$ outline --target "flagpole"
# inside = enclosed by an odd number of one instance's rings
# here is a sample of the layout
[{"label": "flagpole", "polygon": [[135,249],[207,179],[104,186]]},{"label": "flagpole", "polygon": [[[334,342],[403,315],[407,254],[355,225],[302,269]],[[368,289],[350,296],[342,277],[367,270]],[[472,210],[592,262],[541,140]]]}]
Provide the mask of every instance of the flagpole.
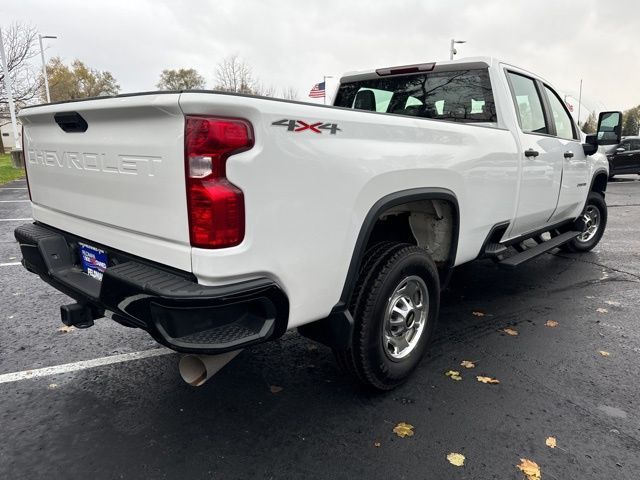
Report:
[{"label": "flagpole", "polygon": [[327,76],[323,76],[324,89],[323,104],[326,105],[326,80]]},{"label": "flagpole", "polygon": [[332,76],[325,76],[327,75],[323,76],[324,89],[323,104],[326,105],[327,86],[326,81],[327,78],[335,78]]}]

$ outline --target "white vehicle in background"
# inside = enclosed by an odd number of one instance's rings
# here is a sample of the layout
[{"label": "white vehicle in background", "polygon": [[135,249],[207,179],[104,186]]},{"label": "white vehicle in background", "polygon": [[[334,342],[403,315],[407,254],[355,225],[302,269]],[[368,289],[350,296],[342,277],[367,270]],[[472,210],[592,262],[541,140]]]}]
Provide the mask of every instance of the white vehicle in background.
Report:
[{"label": "white vehicle in background", "polygon": [[363,384],[381,390],[391,389],[407,378],[426,352],[438,315],[440,292],[455,266],[486,256],[512,268],[558,246],[579,253],[594,248],[606,228],[607,160],[597,146],[619,142],[620,112],[601,113],[599,133],[583,142],[566,106],[548,82],[531,73],[488,57],[387,68],[351,74],[342,78],[333,107],[216,92],[175,92],[128,95],[25,108],[21,114],[34,223],[19,227],[14,233],[21,246],[24,266],[78,302],[61,307],[63,323],[85,328],[104,315],[124,325],[147,330],[157,341],[179,352],[201,355],[204,380],[209,357],[275,339],[291,328],[332,347],[341,366]]}]

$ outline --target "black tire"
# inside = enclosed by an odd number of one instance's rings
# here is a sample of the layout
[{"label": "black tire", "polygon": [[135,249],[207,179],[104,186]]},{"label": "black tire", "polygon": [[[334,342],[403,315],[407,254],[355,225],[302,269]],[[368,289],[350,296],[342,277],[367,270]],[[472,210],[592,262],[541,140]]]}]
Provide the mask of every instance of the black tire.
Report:
[{"label": "black tire", "polygon": [[[438,272],[435,263],[425,249],[408,244],[386,242],[370,249],[361,268],[350,306],[350,310],[354,319],[354,331],[351,344],[347,349],[334,351],[338,364],[361,384],[367,387],[383,391],[391,390],[406,380],[417,366],[425,354],[435,326],[439,310],[440,288]],[[402,285],[408,285],[407,281],[415,283],[426,295],[418,294],[424,307],[421,321],[423,328],[415,332],[406,356],[399,358],[393,358],[394,352],[389,353],[390,343],[386,343],[385,331],[387,311],[390,307],[391,297],[403,291]]]},{"label": "black tire", "polygon": [[562,250],[574,253],[581,253],[590,251],[598,244],[602,237],[606,227],[608,215],[607,212],[607,208],[603,195],[597,192],[590,192],[588,196],[583,215],[589,211],[589,209],[596,209],[599,216],[599,221],[597,229],[592,237],[587,240],[581,240],[582,236],[577,237],[562,246]]}]

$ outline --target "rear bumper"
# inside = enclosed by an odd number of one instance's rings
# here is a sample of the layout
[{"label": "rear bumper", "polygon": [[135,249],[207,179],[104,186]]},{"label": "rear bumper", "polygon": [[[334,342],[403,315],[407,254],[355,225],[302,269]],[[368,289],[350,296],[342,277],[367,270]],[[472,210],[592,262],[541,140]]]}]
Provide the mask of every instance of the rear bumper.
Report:
[{"label": "rear bumper", "polygon": [[[142,260],[40,224],[28,224],[15,229],[15,236],[20,245],[24,267],[40,276],[43,280],[82,304],[91,307],[94,318],[106,315],[127,326],[142,328],[160,343],[176,351],[188,353],[215,354],[237,349],[276,338],[286,331],[289,309],[288,297],[277,284],[270,279],[262,278],[221,286],[200,286],[192,275]],[[78,255],[78,242],[88,243],[105,250],[109,256],[109,263],[101,282],[83,273]]]}]

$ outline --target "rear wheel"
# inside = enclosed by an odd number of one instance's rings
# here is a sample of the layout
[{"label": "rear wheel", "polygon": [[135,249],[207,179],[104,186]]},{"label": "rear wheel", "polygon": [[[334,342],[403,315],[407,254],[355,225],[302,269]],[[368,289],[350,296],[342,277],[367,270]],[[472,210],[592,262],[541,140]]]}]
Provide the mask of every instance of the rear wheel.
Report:
[{"label": "rear wheel", "polygon": [[607,222],[607,207],[602,194],[595,192],[590,192],[588,196],[586,205],[582,215],[582,219],[584,223],[584,230],[581,234],[563,246],[563,250],[577,253],[590,251],[598,244],[604,233]]},{"label": "rear wheel", "polygon": [[435,264],[426,250],[412,245],[388,242],[369,251],[361,270],[350,308],[354,321],[354,332],[351,345],[343,350],[334,350],[338,363],[361,384],[379,390],[390,390],[406,380],[419,363],[425,353],[436,322],[439,306],[439,278]]}]

